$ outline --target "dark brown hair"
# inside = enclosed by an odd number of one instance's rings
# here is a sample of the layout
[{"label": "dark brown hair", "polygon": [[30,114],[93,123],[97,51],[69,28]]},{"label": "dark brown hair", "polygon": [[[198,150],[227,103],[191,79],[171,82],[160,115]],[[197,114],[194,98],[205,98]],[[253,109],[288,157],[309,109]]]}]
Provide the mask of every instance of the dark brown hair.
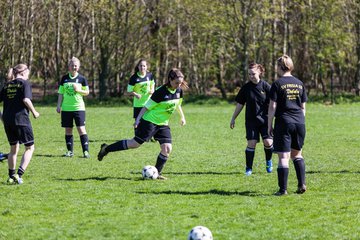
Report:
[{"label": "dark brown hair", "polygon": [[[170,86],[170,81],[172,81],[178,78],[182,78],[184,79],[184,76],[182,72],[178,69],[177,68],[173,68],[169,71],[168,76],[168,80],[166,84],[164,85]],[[183,89],[187,89],[188,87],[187,82],[184,80],[183,81],[180,86]]]},{"label": "dark brown hair", "polygon": [[135,75],[138,71],[139,73],[139,67],[140,63],[144,61],[144,63],[145,61],[147,66],[149,69],[149,65],[148,62],[144,59],[140,59],[137,63],[134,69],[134,71]]},{"label": "dark brown hair", "polygon": [[263,65],[256,63],[250,63],[248,67],[248,69],[256,69],[260,70],[260,76],[263,76],[265,72],[265,69]]}]

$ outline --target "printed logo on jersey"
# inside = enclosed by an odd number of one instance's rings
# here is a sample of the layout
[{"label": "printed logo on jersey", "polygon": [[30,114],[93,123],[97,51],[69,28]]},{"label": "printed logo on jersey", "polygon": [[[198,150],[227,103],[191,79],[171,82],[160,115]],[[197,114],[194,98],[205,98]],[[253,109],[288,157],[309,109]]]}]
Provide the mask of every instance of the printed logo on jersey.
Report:
[{"label": "printed logo on jersey", "polygon": [[148,94],[146,93],[150,90],[148,90],[148,86],[145,84],[143,84],[142,86],[141,84],[140,93],[143,95]]},{"label": "printed logo on jersey", "polygon": [[64,84],[64,88],[65,92],[68,96],[73,96],[75,95],[75,91],[72,83],[66,83],[68,84]]},{"label": "printed logo on jersey", "polygon": [[168,104],[168,105],[166,109],[166,111],[170,114],[171,114],[175,111],[176,107],[176,104],[175,103],[172,103]]},{"label": "printed logo on jersey", "polygon": [[302,85],[296,84],[283,84],[285,85],[281,85],[281,89],[282,89],[286,91],[287,99],[290,100],[295,100],[299,97],[300,93],[300,92],[303,88]]},{"label": "printed logo on jersey", "polygon": [[6,88],[6,95],[8,99],[13,99],[15,96],[19,88],[20,89],[22,86],[22,84],[10,84],[4,87],[5,90]]}]

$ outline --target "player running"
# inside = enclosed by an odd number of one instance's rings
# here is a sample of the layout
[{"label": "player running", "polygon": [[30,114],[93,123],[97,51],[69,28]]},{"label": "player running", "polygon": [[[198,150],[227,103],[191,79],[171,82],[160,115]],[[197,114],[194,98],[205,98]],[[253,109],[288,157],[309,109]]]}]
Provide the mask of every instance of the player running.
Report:
[{"label": "player running", "polygon": [[127,89],[127,92],[132,96],[134,96],[133,101],[133,118],[136,119],[142,108],[149,99],[154,92],[155,86],[155,79],[152,73],[148,71],[148,65],[146,60],[142,59],[138,61],[138,62],[134,70],[135,73],[130,77]]},{"label": "player running", "polygon": [[268,135],[267,122],[267,117],[269,98],[270,85],[260,78],[265,71],[264,67],[260,64],[255,63],[251,63],[248,68],[249,68],[248,73],[250,81],[245,84],[240,90],[235,99],[237,103],[235,110],[231,119],[230,126],[232,130],[235,126],[235,121],[246,103],[245,125],[246,129],[247,146],[245,151],[246,161],[245,175],[250,176],[252,173],[256,144],[260,141],[259,134],[262,137],[264,146],[266,165],[266,172],[271,173],[273,168],[272,163],[272,158],[273,144],[272,137]]},{"label": "player running", "polygon": [[169,119],[175,110],[179,112],[181,120],[181,125],[185,125],[186,123],[185,117],[181,106],[183,97],[183,93],[182,89],[187,87],[186,83],[184,80],[184,76],[180,70],[176,69],[171,69],[168,75],[168,79],[167,83],[158,88],[147,102],[138,115],[135,121],[134,126],[136,129],[134,138],[122,140],[109,145],[103,143],[98,154],[98,160],[102,161],[105,156],[110,152],[121,151],[140,147],[144,142],[149,141],[153,136],[160,144],[161,150],[157,158],[156,164],[155,166],[159,173],[158,179],[167,179],[161,174],[165,164],[167,161],[172,149],[172,138],[170,129],[168,125]]},{"label": "player running", "polygon": [[89,93],[89,89],[87,79],[82,75],[78,73],[80,66],[80,60],[73,56],[68,63],[68,74],[64,75],[61,80],[58,91],[57,113],[61,113],[61,124],[65,129],[65,140],[67,148],[67,151],[64,156],[67,157],[71,157],[74,155],[73,150],[73,121],[75,121],[80,138],[83,154],[83,158],[89,158],[89,145],[88,136],[85,127],[85,121],[86,117],[85,112],[85,104],[82,96],[87,96]]},{"label": "player running", "polygon": [[[8,159],[9,177],[7,181],[8,184],[22,184],[23,181],[22,177],[30,162],[34,151],[34,137],[31,123],[29,117],[29,111],[32,113],[34,118],[38,118],[40,115],[35,109],[31,100],[32,98],[32,89],[28,80],[30,72],[26,64],[17,64],[14,68],[10,68],[7,75],[8,81],[4,86],[0,92],[0,102],[4,102],[2,119],[4,124],[4,127],[10,147],[10,152],[7,157]],[[21,162],[16,174],[16,169],[17,156],[20,144],[25,144],[25,151],[22,156]]]}]

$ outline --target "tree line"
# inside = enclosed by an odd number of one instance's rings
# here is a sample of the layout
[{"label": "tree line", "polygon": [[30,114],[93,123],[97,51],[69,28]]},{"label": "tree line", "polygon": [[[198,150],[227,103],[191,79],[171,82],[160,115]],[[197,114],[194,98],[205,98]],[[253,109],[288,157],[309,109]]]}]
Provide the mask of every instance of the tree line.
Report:
[{"label": "tree line", "polygon": [[331,88],[360,95],[360,0],[214,0],[76,0],[0,0],[1,13],[0,18],[0,76],[3,83],[8,68],[19,63],[27,63],[32,73],[31,80],[41,87],[43,97],[54,94],[57,82],[67,70],[67,60],[76,55],[81,61],[81,73],[88,78],[92,96],[101,100],[110,97],[122,97],[125,93],[129,77],[133,73],[136,62],[141,58],[147,59],[156,78],[158,85],[166,81],[166,74],[172,66],[179,68],[184,72],[192,94],[201,95],[216,94],[226,99],[247,81],[247,67],[250,62],[262,63],[266,70],[264,78],[271,83],[276,79],[276,59],[285,53],[292,57],[295,63],[294,75],[304,81],[309,92],[327,96]]}]

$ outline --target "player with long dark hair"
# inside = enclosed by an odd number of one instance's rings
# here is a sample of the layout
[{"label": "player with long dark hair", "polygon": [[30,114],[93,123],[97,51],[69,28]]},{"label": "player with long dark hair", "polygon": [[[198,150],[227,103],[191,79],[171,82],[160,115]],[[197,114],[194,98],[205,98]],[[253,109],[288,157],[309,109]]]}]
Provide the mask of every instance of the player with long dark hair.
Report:
[{"label": "player with long dark hair", "polygon": [[181,120],[181,125],[185,125],[186,121],[181,105],[182,104],[183,94],[182,88],[186,88],[187,86],[184,80],[184,76],[180,70],[176,69],[171,69],[168,74],[168,79],[167,83],[158,88],[152,95],[143,108],[142,108],[135,121],[134,126],[136,128],[135,135],[132,139],[124,139],[109,145],[103,143],[98,154],[98,160],[102,161],[105,156],[110,152],[121,151],[140,147],[144,142],[149,141],[152,137],[160,143],[161,150],[157,158],[156,164],[155,166],[159,173],[159,179],[167,179],[162,174],[163,167],[167,161],[171,151],[172,151],[172,141],[171,132],[168,124],[170,117],[176,109],[179,112]]},{"label": "player with long dark hair", "polygon": [[136,65],[134,70],[134,74],[130,77],[127,89],[127,91],[130,95],[134,97],[133,100],[133,118],[136,119],[139,113],[153,93],[155,89],[155,79],[152,73],[148,71],[148,64],[146,60],[140,59]]},{"label": "player with long dark hair", "polygon": [[260,139],[259,134],[262,137],[264,146],[266,165],[266,169],[268,173],[272,173],[272,152],[273,148],[272,143],[272,137],[268,135],[267,126],[267,117],[269,98],[270,85],[265,81],[261,79],[261,77],[265,71],[264,67],[260,64],[255,63],[251,63],[248,68],[248,73],[250,81],[245,84],[240,90],[235,99],[237,104],[231,119],[230,126],[232,130],[235,126],[235,120],[246,104],[245,126],[246,130],[247,146],[245,151],[246,165],[245,174],[248,176],[252,174],[255,151],[256,145]]}]

